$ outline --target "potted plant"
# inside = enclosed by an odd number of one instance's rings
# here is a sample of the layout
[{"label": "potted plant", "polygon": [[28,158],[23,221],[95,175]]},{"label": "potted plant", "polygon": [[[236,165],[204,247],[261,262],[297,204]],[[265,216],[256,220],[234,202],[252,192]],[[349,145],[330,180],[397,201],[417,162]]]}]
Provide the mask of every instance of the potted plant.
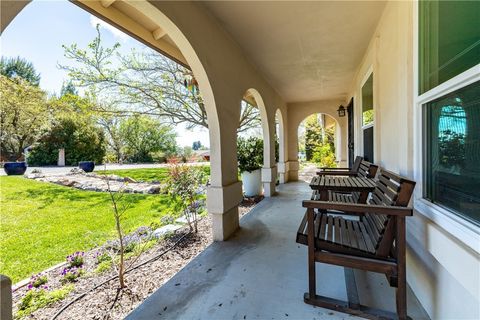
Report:
[{"label": "potted plant", "polygon": [[95,166],[95,165],[94,161],[80,161],[79,164],[79,168],[86,172],[92,172],[94,170]]},{"label": "potted plant", "polygon": [[261,170],[260,170],[263,164],[263,139],[252,137],[247,139],[243,138],[237,138],[237,152],[238,166],[243,184],[245,196],[250,197],[256,196],[262,194]]},{"label": "potted plant", "polygon": [[27,168],[26,162],[6,162],[4,165],[4,171],[5,171],[7,175],[23,175],[25,172]]}]

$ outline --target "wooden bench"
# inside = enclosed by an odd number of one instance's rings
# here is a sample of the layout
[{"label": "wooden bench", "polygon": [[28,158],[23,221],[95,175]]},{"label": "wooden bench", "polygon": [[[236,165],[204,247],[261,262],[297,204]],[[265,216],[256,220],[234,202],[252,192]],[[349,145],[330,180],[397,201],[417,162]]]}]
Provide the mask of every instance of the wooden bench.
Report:
[{"label": "wooden bench", "polygon": [[[373,319],[398,318],[395,314],[380,310],[373,309],[359,304],[357,299],[353,298],[347,302],[316,295],[315,261],[386,274],[391,286],[397,287],[396,291],[397,313],[399,319],[407,319],[406,290],[405,237],[405,216],[412,216],[412,208],[407,208],[409,202],[415,186],[415,182],[388,171],[382,169],[374,191],[367,204],[362,204],[333,201],[303,201],[303,205],[307,210],[297,232],[297,242],[308,246],[309,292],[304,295],[304,301],[310,304]],[[331,215],[331,209],[335,213],[344,212],[348,213],[354,212],[362,216],[360,220],[346,219],[337,215]],[[347,293],[352,286],[347,284]]]},{"label": "wooden bench", "polygon": [[365,160],[361,156],[357,156],[353,165],[352,168],[329,168],[325,167],[319,169],[321,170],[316,173],[321,176],[323,175],[338,176],[353,176],[371,178],[375,178],[378,168],[378,166]]}]

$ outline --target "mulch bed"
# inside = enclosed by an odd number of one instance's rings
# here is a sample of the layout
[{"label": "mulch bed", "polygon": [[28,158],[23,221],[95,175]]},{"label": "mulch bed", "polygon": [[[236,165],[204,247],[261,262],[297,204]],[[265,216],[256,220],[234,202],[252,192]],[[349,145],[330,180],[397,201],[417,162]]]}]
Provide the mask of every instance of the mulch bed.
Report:
[{"label": "mulch bed", "polygon": [[[168,249],[183,236],[185,237],[172,249],[159,258],[127,273],[125,277],[127,288],[121,291],[117,296],[118,279],[112,280],[98,288],[88,293],[81,299],[73,303],[60,314],[56,319],[122,319],[138,306],[149,296],[158,289],[201,252],[212,242],[211,223],[209,216],[198,221],[198,234],[188,234],[188,226],[181,229],[170,237],[160,241],[154,247],[143,253],[134,265],[137,265],[152,258]],[[74,290],[63,300],[34,312],[27,318],[32,319],[52,319],[62,307],[69,303],[75,298],[115,275],[116,271],[112,269],[100,274],[90,272],[96,268],[95,257],[96,249],[85,253],[85,260],[84,269],[88,272],[76,282]],[[61,288],[60,277],[63,265],[46,273],[49,279],[48,284],[50,290]],[[246,198],[239,207],[240,216],[247,214],[263,197]],[[27,291],[27,287],[23,287],[13,293],[14,313],[18,307],[18,303]]]}]

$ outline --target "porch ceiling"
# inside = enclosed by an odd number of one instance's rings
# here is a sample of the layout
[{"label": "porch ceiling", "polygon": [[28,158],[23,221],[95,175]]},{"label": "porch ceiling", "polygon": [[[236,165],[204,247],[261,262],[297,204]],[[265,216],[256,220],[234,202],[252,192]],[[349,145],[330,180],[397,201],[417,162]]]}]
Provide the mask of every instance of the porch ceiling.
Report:
[{"label": "porch ceiling", "polygon": [[341,98],[345,98],[349,86],[385,6],[385,1],[320,1],[316,2],[300,1],[271,2],[265,1],[205,1],[204,5],[240,46],[253,62],[263,73],[270,83],[286,101],[291,102]]}]

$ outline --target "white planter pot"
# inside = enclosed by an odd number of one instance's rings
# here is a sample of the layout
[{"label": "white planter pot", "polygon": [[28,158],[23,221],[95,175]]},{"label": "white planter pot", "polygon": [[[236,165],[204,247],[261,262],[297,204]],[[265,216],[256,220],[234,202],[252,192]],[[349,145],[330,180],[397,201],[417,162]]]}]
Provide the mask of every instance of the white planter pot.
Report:
[{"label": "white planter pot", "polygon": [[262,170],[258,169],[252,172],[243,172],[241,175],[242,180],[243,184],[243,189],[245,196],[250,197],[260,195],[262,192],[261,171]]}]

